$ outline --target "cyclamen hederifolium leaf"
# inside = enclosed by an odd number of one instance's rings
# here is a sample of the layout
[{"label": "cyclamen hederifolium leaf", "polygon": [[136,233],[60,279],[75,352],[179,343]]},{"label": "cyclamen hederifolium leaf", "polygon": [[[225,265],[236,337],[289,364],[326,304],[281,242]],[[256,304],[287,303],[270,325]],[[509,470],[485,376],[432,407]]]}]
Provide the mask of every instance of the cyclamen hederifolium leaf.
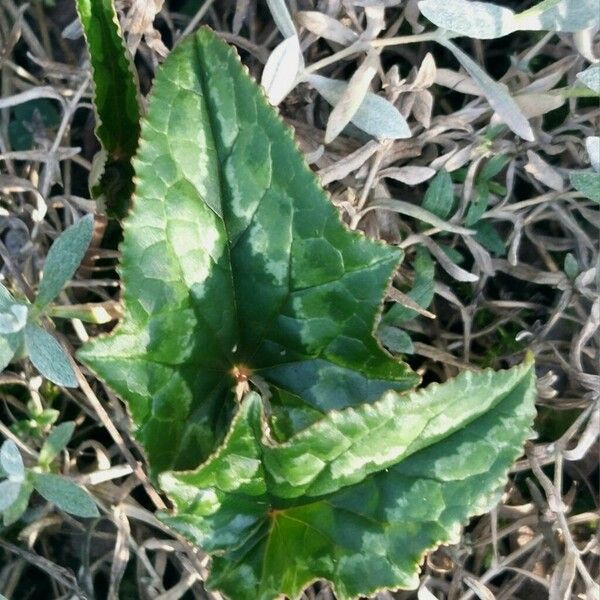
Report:
[{"label": "cyclamen hederifolium leaf", "polygon": [[96,134],[103,148],[95,158],[90,183],[93,197],[102,199],[108,215],[120,218],[126,216],[133,190],[133,169],[131,161],[138,144],[141,111],[135,70],[124,42],[114,0],[76,0],[75,4],[89,50],[94,92],[94,106],[96,114]]},{"label": "cyclamen hederifolium leaf", "polygon": [[78,355],[128,403],[138,438],[145,448],[153,476],[169,468],[192,468],[208,457],[226,434],[235,405],[233,388],[244,373],[262,380],[270,389],[272,410],[286,435],[332,409],[375,401],[386,389],[409,390],[419,378],[381,349],[373,336],[385,291],[401,257],[401,251],[347,230],[298,150],[291,134],[265,100],[257,85],[245,74],[235,53],[209,30],[203,30],[174,50],[156,76],[135,165],[138,184],[133,210],[125,225],[120,272],[124,283],[124,318],[112,335],[92,341]]},{"label": "cyclamen hederifolium leaf", "polygon": [[[210,584],[236,600],[271,600],[284,594],[295,599],[309,582],[319,578],[331,580],[341,600],[381,589],[414,586],[421,555],[435,544],[457,538],[462,521],[492,506],[529,429],[533,411],[533,372],[530,364],[500,373],[465,374],[449,384],[402,395],[417,383],[417,376],[383,351],[373,337],[383,296],[400,257],[400,251],[347,230],[300,155],[291,135],[242,68],[234,53],[209,30],[202,30],[174,50],[157,73],[135,165],[138,184],[133,210],[125,225],[120,272],[124,286],[124,318],[112,335],[92,341],[79,356],[128,402],[137,437],[145,449],[152,474],[172,498],[178,513],[165,521],[214,555]],[[252,392],[236,403],[235,387],[260,389],[265,399]]]},{"label": "cyclamen hederifolium leaf", "polygon": [[437,26],[457,34],[479,39],[493,39],[502,37],[516,31],[541,30],[576,32],[595,25],[600,19],[597,0],[545,0],[521,13],[516,13],[510,9],[493,3],[468,0],[421,0],[418,4],[419,10],[425,17]]},{"label": "cyclamen hederifolium leaf", "polygon": [[317,578],[331,581],[338,599],[346,600],[387,588],[414,588],[419,584],[418,571],[424,552],[441,543],[454,543],[468,517],[490,510],[498,500],[510,465],[521,452],[534,418],[535,380],[532,366],[527,364],[502,372],[465,373],[448,383],[405,394],[387,392],[379,401],[328,413],[323,419],[279,445],[271,440],[259,396],[253,393],[243,400],[226,440],[208,461],[193,471],[164,473],[159,482],[175,503],[176,515],[159,515],[163,521],[214,556],[208,585],[234,600],[272,600],[283,595],[297,599],[306,585]]},{"label": "cyclamen hederifolium leaf", "polygon": [[90,214],[82,218],[76,223],[67,228],[54,242],[50,248],[45,261],[43,275],[36,300],[36,305],[41,308],[53,300],[72,277],[79,266],[92,239],[94,216]]}]

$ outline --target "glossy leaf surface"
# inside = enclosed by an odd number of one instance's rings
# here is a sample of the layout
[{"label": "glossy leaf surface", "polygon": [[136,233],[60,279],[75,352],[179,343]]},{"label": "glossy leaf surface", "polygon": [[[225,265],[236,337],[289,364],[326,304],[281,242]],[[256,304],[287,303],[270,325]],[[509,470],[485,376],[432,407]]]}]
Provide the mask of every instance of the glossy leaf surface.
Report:
[{"label": "glossy leaf surface", "polygon": [[419,561],[427,549],[456,537],[464,520],[492,507],[529,430],[533,413],[533,372],[530,364],[505,372],[462,375],[451,383],[408,393],[419,378],[381,349],[374,336],[384,294],[402,253],[347,230],[297,150],[293,138],[240,65],[234,53],[210,31],[204,29],[172,51],[155,81],[136,159],[137,198],[125,229],[120,273],[124,284],[124,318],[113,334],[92,341],[79,356],[128,403],[137,436],[146,452],[151,470],[176,505],[177,515],[164,515],[165,521],[214,556],[210,584],[235,600],[271,600],[286,595],[296,599],[309,582],[321,578],[331,580],[341,600],[389,588],[416,586]]},{"label": "glossy leaf surface", "polygon": [[463,374],[448,383],[405,394],[388,392],[377,402],[330,412],[325,418],[279,445],[269,438],[259,397],[254,393],[243,401],[224,444],[207,462],[194,471],[165,473],[159,481],[175,502],[178,515],[162,517],[165,522],[215,556],[209,584],[238,600],[272,600],[282,594],[296,599],[308,583],[320,577],[331,581],[340,600],[371,594],[382,588],[409,588],[418,586],[418,570],[423,554],[435,545],[456,540],[461,526],[470,516],[490,510],[497,501],[510,466],[520,453],[533,421],[535,392],[533,369],[527,364],[508,371]]},{"label": "glossy leaf surface", "polygon": [[226,433],[234,406],[233,391],[237,376],[247,375],[269,386],[275,410],[284,421],[287,434],[331,409],[374,401],[387,389],[410,389],[419,378],[384,352],[372,335],[387,285],[402,252],[348,231],[305,163],[289,131],[271,109],[253,81],[243,71],[235,54],[207,30],[179,45],[156,78],[136,160],[137,202],[126,225],[121,272],[125,287],[125,317],[113,335],[93,342],[79,355],[127,401],[154,475],[169,468],[191,468],[207,457]]},{"label": "glossy leaf surface", "polygon": [[96,158],[94,179],[91,183],[93,196],[102,200],[108,216],[125,217],[133,191],[133,169],[131,161],[138,144],[141,111],[138,99],[137,81],[131,59],[125,47],[113,0],[76,0],[76,5],[90,54],[97,124],[96,133],[103,148]]}]

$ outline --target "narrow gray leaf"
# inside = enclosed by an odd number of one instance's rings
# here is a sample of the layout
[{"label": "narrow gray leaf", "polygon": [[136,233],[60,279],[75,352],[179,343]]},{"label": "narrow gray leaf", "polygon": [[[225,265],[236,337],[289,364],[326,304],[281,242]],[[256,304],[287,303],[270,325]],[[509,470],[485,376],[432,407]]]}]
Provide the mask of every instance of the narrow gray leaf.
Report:
[{"label": "narrow gray leaf", "polygon": [[67,387],[77,387],[77,381],[74,373],[65,351],[55,338],[39,326],[30,322],[25,329],[25,345],[31,361],[41,374],[54,383]]},{"label": "narrow gray leaf", "polygon": [[267,3],[275,23],[284,38],[289,38],[297,33],[291,16],[284,0],[267,0]]},{"label": "narrow gray leaf", "polygon": [[92,238],[94,217],[90,214],[84,217],[63,232],[52,245],[48,253],[44,267],[43,277],[39,287],[38,296],[36,300],[36,306],[43,307],[55,298],[67,282],[71,279],[83,258]]},{"label": "narrow gray leaf", "polygon": [[4,370],[10,363],[22,342],[23,336],[22,331],[14,334],[0,335],[0,372]]},{"label": "narrow gray leaf", "polygon": [[19,450],[14,441],[7,439],[2,445],[0,449],[0,464],[3,470],[9,477],[22,478],[25,470],[23,461]]},{"label": "narrow gray leaf", "polygon": [[5,480],[0,483],[0,512],[4,512],[9,507],[18,499],[22,483],[10,480]]},{"label": "narrow gray leaf", "polygon": [[514,11],[491,3],[467,0],[423,0],[417,4],[423,15],[438,27],[463,35],[479,39],[493,39],[506,35],[514,30]]},{"label": "narrow gray leaf", "polygon": [[450,41],[442,39],[440,43],[450,50],[479,87],[491,106],[512,131],[527,141],[535,141],[535,136],[528,121],[521,111],[519,107],[506,88],[495,81],[474,61],[465,53]]},{"label": "narrow gray leaf", "polygon": [[14,303],[8,310],[0,312],[0,334],[12,334],[21,331],[26,325],[28,313],[28,307],[22,304]]},{"label": "narrow gray leaf", "polygon": [[276,106],[282,101],[293,88],[297,80],[297,76],[302,68],[303,62],[300,45],[297,35],[293,35],[282,42],[273,50],[268,59],[263,71],[261,82],[270,103]]},{"label": "narrow gray leaf", "polygon": [[541,30],[571,32],[576,32],[592,27],[600,22],[600,7],[597,0],[544,0],[529,9],[515,15],[514,21],[516,30]]},{"label": "narrow gray leaf", "polygon": [[86,491],[71,481],[61,476],[55,474],[41,473],[35,473],[33,483],[35,488],[41,496],[62,510],[73,515],[86,518],[91,518],[99,516],[98,510],[93,500]]},{"label": "narrow gray leaf", "polygon": [[[383,139],[403,139],[411,136],[411,132],[405,119],[395,106],[386,99],[368,91],[364,99],[352,117],[351,122],[365,132],[375,137]],[[346,82],[327,78],[319,75],[310,75],[307,80],[330,105],[335,106],[340,99],[347,86]]]}]

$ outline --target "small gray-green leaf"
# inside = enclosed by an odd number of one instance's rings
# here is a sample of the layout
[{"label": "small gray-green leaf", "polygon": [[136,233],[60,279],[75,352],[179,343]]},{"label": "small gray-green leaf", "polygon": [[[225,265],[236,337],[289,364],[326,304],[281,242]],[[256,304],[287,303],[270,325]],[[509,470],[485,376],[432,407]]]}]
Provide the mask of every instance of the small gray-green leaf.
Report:
[{"label": "small gray-green leaf", "polygon": [[459,34],[479,39],[494,39],[511,33],[514,29],[514,10],[485,2],[465,0],[422,0],[418,5],[420,12],[433,23],[439,27]]},{"label": "small gray-green leaf", "polygon": [[577,78],[585,84],[588,88],[597,93],[600,94],[600,64],[594,64],[585,70],[581,72],[577,73]]},{"label": "small gray-green leaf", "polygon": [[63,511],[76,516],[88,518],[99,517],[99,512],[93,500],[85,490],[66,478],[55,474],[39,473],[33,474],[33,485],[40,495]]},{"label": "small gray-green leaf", "polygon": [[77,381],[74,373],[65,351],[55,338],[39,326],[30,322],[25,329],[25,345],[31,361],[41,374],[54,383],[67,387],[77,387]]},{"label": "small gray-green leaf", "polygon": [[529,9],[515,15],[514,20],[515,30],[541,30],[571,32],[577,32],[593,26],[600,21],[600,9],[597,0],[543,0]]},{"label": "small gray-green leaf", "polygon": [[585,144],[590,160],[591,165],[594,170],[595,171],[600,173],[600,137],[596,136],[590,136],[586,138]]},{"label": "small gray-green leaf", "polygon": [[418,5],[422,14],[433,23],[457,34],[479,39],[495,39],[517,31],[537,31],[541,30],[575,32],[588,28],[598,22],[599,14],[597,0],[545,0],[527,10],[517,14],[510,9],[493,3],[465,0],[422,0]]},{"label": "small gray-green leaf", "polygon": [[24,475],[24,464],[19,450],[14,441],[9,439],[5,441],[0,449],[0,464],[3,470],[9,477],[22,478]]},{"label": "small gray-green leaf", "polygon": [[52,245],[48,253],[44,267],[43,279],[40,284],[36,303],[37,307],[43,307],[53,300],[72,277],[84,256],[92,238],[94,217],[90,214],[84,217],[63,232]]},{"label": "small gray-green leaf", "polygon": [[71,439],[75,426],[75,422],[64,422],[53,429],[44,443],[40,452],[39,462],[43,464],[49,464],[55,457],[59,455]]},{"label": "small gray-green leaf", "polygon": [[[394,139],[402,139],[411,137],[411,132],[405,119],[395,106],[386,99],[376,94],[368,92],[350,121],[363,131],[377,138]],[[346,82],[332,79],[317,75],[311,75],[306,79],[332,107],[337,104],[347,86]]]},{"label": "small gray-green leaf", "polygon": [[0,512],[3,512],[9,508],[18,498],[22,483],[20,482],[9,480],[0,481]]},{"label": "small gray-green leaf", "polygon": [[512,131],[527,141],[534,141],[535,137],[531,126],[519,107],[506,88],[495,81],[474,61],[465,53],[450,41],[441,39],[440,43],[450,50],[479,87],[493,109]]},{"label": "small gray-green leaf", "polygon": [[9,310],[11,306],[15,303],[15,300],[11,294],[5,286],[0,282],[0,310],[4,311]]},{"label": "small gray-green leaf", "polygon": [[16,303],[8,308],[8,310],[0,312],[0,335],[12,334],[20,331],[24,328],[27,321],[28,311],[28,307],[22,304]]},{"label": "small gray-green leaf", "polygon": [[4,335],[0,335],[0,371],[2,371],[6,368],[13,358],[22,342],[23,338],[22,331],[17,333]]},{"label": "small gray-green leaf", "polygon": [[29,481],[24,481],[20,486],[17,498],[13,501],[11,505],[3,511],[2,519],[5,526],[9,526],[16,522],[23,514],[26,511],[33,488]]},{"label": "small gray-green leaf", "polygon": [[570,174],[570,180],[571,184],[575,189],[594,202],[600,203],[600,173],[592,171],[572,171]]}]

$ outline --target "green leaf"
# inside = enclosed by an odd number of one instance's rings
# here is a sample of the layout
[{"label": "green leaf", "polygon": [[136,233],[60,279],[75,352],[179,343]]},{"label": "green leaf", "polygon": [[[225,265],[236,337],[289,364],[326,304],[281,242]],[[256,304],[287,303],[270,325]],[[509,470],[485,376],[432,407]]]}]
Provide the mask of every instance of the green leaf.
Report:
[{"label": "green leaf", "polygon": [[[61,123],[61,117],[57,108],[58,104],[55,99],[51,100],[46,98],[39,98],[19,104],[13,107],[11,116],[8,122],[8,134],[12,151],[23,151],[33,149],[35,145],[33,131],[38,131],[43,128],[49,135]],[[31,126],[35,123],[35,128]]]},{"label": "green leaf", "polygon": [[479,182],[475,185],[475,198],[469,205],[464,221],[466,226],[471,227],[477,223],[488,208],[490,193],[488,183],[486,180]]},{"label": "green leaf", "polygon": [[210,585],[237,600],[269,600],[286,595],[296,599],[308,583],[320,578],[331,580],[340,600],[371,594],[381,588],[415,587],[422,554],[432,546],[457,539],[461,523],[493,506],[529,431],[534,411],[534,375],[531,363],[505,372],[465,373],[452,382],[409,393],[418,376],[383,351],[373,334],[379,322],[382,299],[402,252],[347,230],[298,151],[292,137],[227,46],[206,28],[177,46],[157,73],[135,163],[137,198],[125,227],[120,270],[124,291],[124,318],[113,333],[87,343],[79,356],[128,403],[136,436],[145,449],[151,472],[172,499],[178,513],[163,516],[166,522],[214,556]]},{"label": "green leaf", "polygon": [[418,570],[424,552],[440,543],[452,543],[458,538],[460,527],[470,516],[490,510],[499,499],[509,467],[522,451],[522,443],[530,435],[534,415],[535,379],[530,363],[506,371],[463,374],[443,385],[434,384],[423,390],[402,394],[388,392],[377,402],[335,411],[282,444],[269,439],[261,402],[255,393],[244,399],[225,442],[206,463],[192,471],[164,473],[159,480],[176,505],[176,515],[160,515],[163,521],[215,556],[208,585],[237,600],[271,600],[281,595],[296,598],[311,580],[329,579],[339,600],[347,600],[388,588],[410,588],[418,586]]},{"label": "green leaf", "polygon": [[85,490],[66,478],[55,474],[41,473],[32,473],[34,488],[42,497],[62,510],[73,515],[86,518],[92,518],[100,516],[98,510],[93,500]]},{"label": "green leaf", "polygon": [[567,276],[570,280],[574,281],[580,272],[579,264],[573,254],[567,253],[565,257],[564,262],[563,270]]},{"label": "green leaf", "polygon": [[597,203],[600,203],[600,173],[597,172],[591,171],[573,171],[569,174],[570,182],[574,189],[580,192],[589,199]]},{"label": "green leaf", "polygon": [[72,277],[79,266],[91,241],[93,230],[94,216],[90,214],[82,218],[76,223],[67,228],[54,242],[50,248],[45,261],[42,281],[40,283],[35,305],[41,309],[53,300]]},{"label": "green leaf", "polygon": [[0,448],[0,465],[3,471],[8,477],[20,479],[24,478],[25,468],[20,452],[14,441],[9,439],[4,442]]},{"label": "green leaf", "polygon": [[502,256],[506,253],[506,248],[504,243],[493,224],[489,221],[485,220],[480,220],[473,227],[477,233],[473,238],[493,254],[498,256]]},{"label": "green leaf", "polygon": [[55,338],[50,334],[39,326],[33,323],[29,323],[25,329],[25,346],[30,359],[33,364],[43,376],[58,385],[69,387],[77,387],[77,380],[65,351]]},{"label": "green leaf", "polygon": [[399,328],[382,323],[378,329],[378,338],[385,347],[392,352],[398,354],[412,354],[414,351],[414,346],[409,334]]},{"label": "green leaf", "polygon": [[26,511],[33,488],[29,481],[26,480],[20,484],[20,488],[16,499],[3,511],[2,518],[4,525],[7,527],[19,520],[24,513]]},{"label": "green leaf", "polygon": [[387,389],[407,390],[419,380],[404,364],[391,359],[372,336],[383,296],[402,252],[347,230],[298,151],[291,134],[264,99],[256,84],[245,75],[235,54],[210,31],[204,30],[175,48],[156,78],[136,160],[137,200],[125,229],[120,272],[124,283],[124,319],[113,335],[92,341],[78,356],[128,401],[138,438],[145,448],[153,475],[167,469],[194,467],[212,452],[227,432],[234,406],[235,372],[263,380],[274,393],[273,404],[283,397],[279,390],[297,397],[306,411],[318,411],[374,401]]},{"label": "green leaf", "polygon": [[40,451],[39,460],[39,464],[49,465],[62,451],[71,439],[75,426],[75,422],[65,422],[53,428],[43,445]]},{"label": "green leaf", "polygon": [[108,215],[121,218],[126,215],[134,188],[132,160],[138,144],[141,111],[140,107],[136,72],[124,42],[113,0],[76,0],[76,6],[89,50],[94,88],[94,103],[97,123],[96,134],[102,144],[102,150],[96,160],[97,180],[91,182],[92,194],[104,203]]},{"label": "green leaf", "polygon": [[444,169],[440,169],[430,183],[425,194],[422,204],[422,207],[434,214],[442,219],[448,219],[454,208],[454,190],[451,175]]},{"label": "green leaf", "polygon": [[[413,266],[415,273],[414,283],[412,288],[406,294],[423,308],[428,308],[433,300],[435,281],[435,264],[426,248],[422,247],[418,247],[415,256]],[[404,322],[412,319],[418,316],[418,313],[412,309],[398,303],[393,306],[383,315],[382,324],[399,326]]]}]

